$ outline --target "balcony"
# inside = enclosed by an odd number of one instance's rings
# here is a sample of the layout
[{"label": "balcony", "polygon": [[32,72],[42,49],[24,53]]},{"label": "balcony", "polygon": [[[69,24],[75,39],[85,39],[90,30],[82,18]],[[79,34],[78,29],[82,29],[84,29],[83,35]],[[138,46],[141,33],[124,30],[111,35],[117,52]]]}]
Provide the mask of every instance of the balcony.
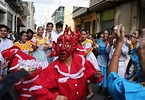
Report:
[{"label": "balcony", "polygon": [[20,0],[6,0],[7,3],[11,5],[9,6],[12,6],[12,8],[15,8],[21,15],[24,9],[22,3],[22,1]]},{"label": "balcony", "polygon": [[22,2],[23,8],[24,8],[22,16],[30,16],[30,12],[28,8],[28,3],[26,2]]},{"label": "balcony", "polygon": [[126,3],[130,1],[134,1],[132,0],[90,0],[90,6],[89,10],[92,11],[98,12],[109,8],[114,7],[121,4]]},{"label": "balcony", "polygon": [[84,13],[85,15],[88,11],[88,8],[80,7],[74,7],[73,10],[73,19],[77,18],[83,15]]},{"label": "balcony", "polygon": [[0,3],[0,13],[6,13],[7,9],[6,11],[6,8],[4,0],[1,0]]}]

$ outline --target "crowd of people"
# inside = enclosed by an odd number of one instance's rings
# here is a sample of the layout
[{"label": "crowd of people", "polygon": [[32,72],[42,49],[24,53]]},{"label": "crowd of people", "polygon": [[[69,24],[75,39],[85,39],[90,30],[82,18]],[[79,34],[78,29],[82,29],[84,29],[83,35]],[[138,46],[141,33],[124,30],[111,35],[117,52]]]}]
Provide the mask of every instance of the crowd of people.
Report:
[{"label": "crowd of people", "polygon": [[[0,100],[12,100],[10,90],[13,86],[18,96],[18,100],[29,100],[33,98],[37,100],[81,100],[93,98],[94,94],[92,88],[92,84],[96,84],[98,88],[97,93],[101,93],[106,96],[103,100],[109,100],[113,98],[115,100],[145,100],[145,67],[144,69],[145,61],[145,39],[144,41],[145,33],[145,28],[140,29],[135,29],[130,38],[126,37],[124,32],[125,28],[121,24],[105,30],[95,34],[89,34],[87,30],[85,29],[78,30],[77,28],[73,32],[67,25],[63,31],[63,24],[60,22],[56,23],[54,32],[54,26],[52,22],[48,22],[45,29],[41,26],[37,28],[37,33],[35,34],[30,28],[26,31],[22,31],[16,35],[12,34],[9,28],[5,25],[0,25]],[[128,57],[131,57],[127,63]]]}]

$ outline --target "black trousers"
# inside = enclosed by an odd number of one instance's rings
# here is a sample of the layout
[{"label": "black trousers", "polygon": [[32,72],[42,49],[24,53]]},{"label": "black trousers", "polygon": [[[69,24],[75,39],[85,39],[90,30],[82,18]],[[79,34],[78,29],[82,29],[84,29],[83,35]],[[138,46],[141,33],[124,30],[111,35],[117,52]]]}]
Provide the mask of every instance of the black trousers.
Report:
[{"label": "black trousers", "polygon": [[12,97],[9,92],[6,92],[1,98],[0,96],[0,100],[13,100]]}]

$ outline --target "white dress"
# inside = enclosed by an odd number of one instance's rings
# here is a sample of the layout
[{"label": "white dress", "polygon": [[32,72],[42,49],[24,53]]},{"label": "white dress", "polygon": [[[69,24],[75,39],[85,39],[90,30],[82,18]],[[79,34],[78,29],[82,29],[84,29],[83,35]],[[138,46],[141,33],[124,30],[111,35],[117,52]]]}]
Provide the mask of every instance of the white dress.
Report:
[{"label": "white dress", "polygon": [[[118,67],[119,65],[118,70],[118,75],[122,78],[124,78],[125,70],[125,61],[126,61],[129,50],[128,44],[127,44],[125,39],[124,38],[124,42],[121,49],[121,54],[119,60],[119,62]],[[115,48],[113,48],[113,46],[110,47],[109,43],[106,48],[106,50],[109,54],[109,60],[110,58],[108,65],[110,64],[110,60],[111,60],[113,53],[114,55]]]},{"label": "white dress", "polygon": [[40,63],[42,67],[42,69],[45,69],[48,65],[47,56],[44,50],[45,42],[46,44],[47,40],[44,36],[42,40],[38,40],[38,38],[37,37],[33,37],[31,41],[32,41],[37,44],[38,48],[34,51],[33,52],[32,54],[34,58],[35,56],[36,60],[36,61],[40,62]]},{"label": "white dress", "polygon": [[[100,68],[98,66],[98,62],[95,56],[91,50],[90,53],[89,51],[86,57],[87,60],[91,62],[91,63],[94,67],[95,69],[100,70]],[[86,49],[88,49],[92,47],[92,44],[88,42],[87,42],[82,46]]]}]

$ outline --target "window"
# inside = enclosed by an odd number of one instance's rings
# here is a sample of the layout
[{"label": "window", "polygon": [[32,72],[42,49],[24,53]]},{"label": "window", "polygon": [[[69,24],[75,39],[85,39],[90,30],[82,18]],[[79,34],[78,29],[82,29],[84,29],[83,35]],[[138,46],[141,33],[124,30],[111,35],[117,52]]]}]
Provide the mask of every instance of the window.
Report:
[{"label": "window", "polygon": [[114,26],[114,19],[110,20],[104,21],[102,21],[102,30],[108,29]]},{"label": "window", "polygon": [[13,15],[8,12],[7,15],[7,25],[12,31],[12,27]]},{"label": "window", "polygon": [[114,21],[115,13],[115,9],[109,9],[107,10],[102,12],[101,15],[102,29],[103,30],[110,28],[114,26]]},{"label": "window", "polygon": [[14,26],[14,30],[16,33],[17,27],[17,16],[15,16],[15,20],[13,21],[15,21]]},{"label": "window", "polygon": [[80,29],[79,30],[80,32],[81,28],[81,25],[76,25],[76,28]]},{"label": "window", "polygon": [[85,22],[85,30],[87,30],[89,34],[90,32],[90,20],[89,22]]},{"label": "window", "polygon": [[95,24],[96,22],[97,21],[93,20],[92,33],[93,34],[95,34],[97,28]]}]

